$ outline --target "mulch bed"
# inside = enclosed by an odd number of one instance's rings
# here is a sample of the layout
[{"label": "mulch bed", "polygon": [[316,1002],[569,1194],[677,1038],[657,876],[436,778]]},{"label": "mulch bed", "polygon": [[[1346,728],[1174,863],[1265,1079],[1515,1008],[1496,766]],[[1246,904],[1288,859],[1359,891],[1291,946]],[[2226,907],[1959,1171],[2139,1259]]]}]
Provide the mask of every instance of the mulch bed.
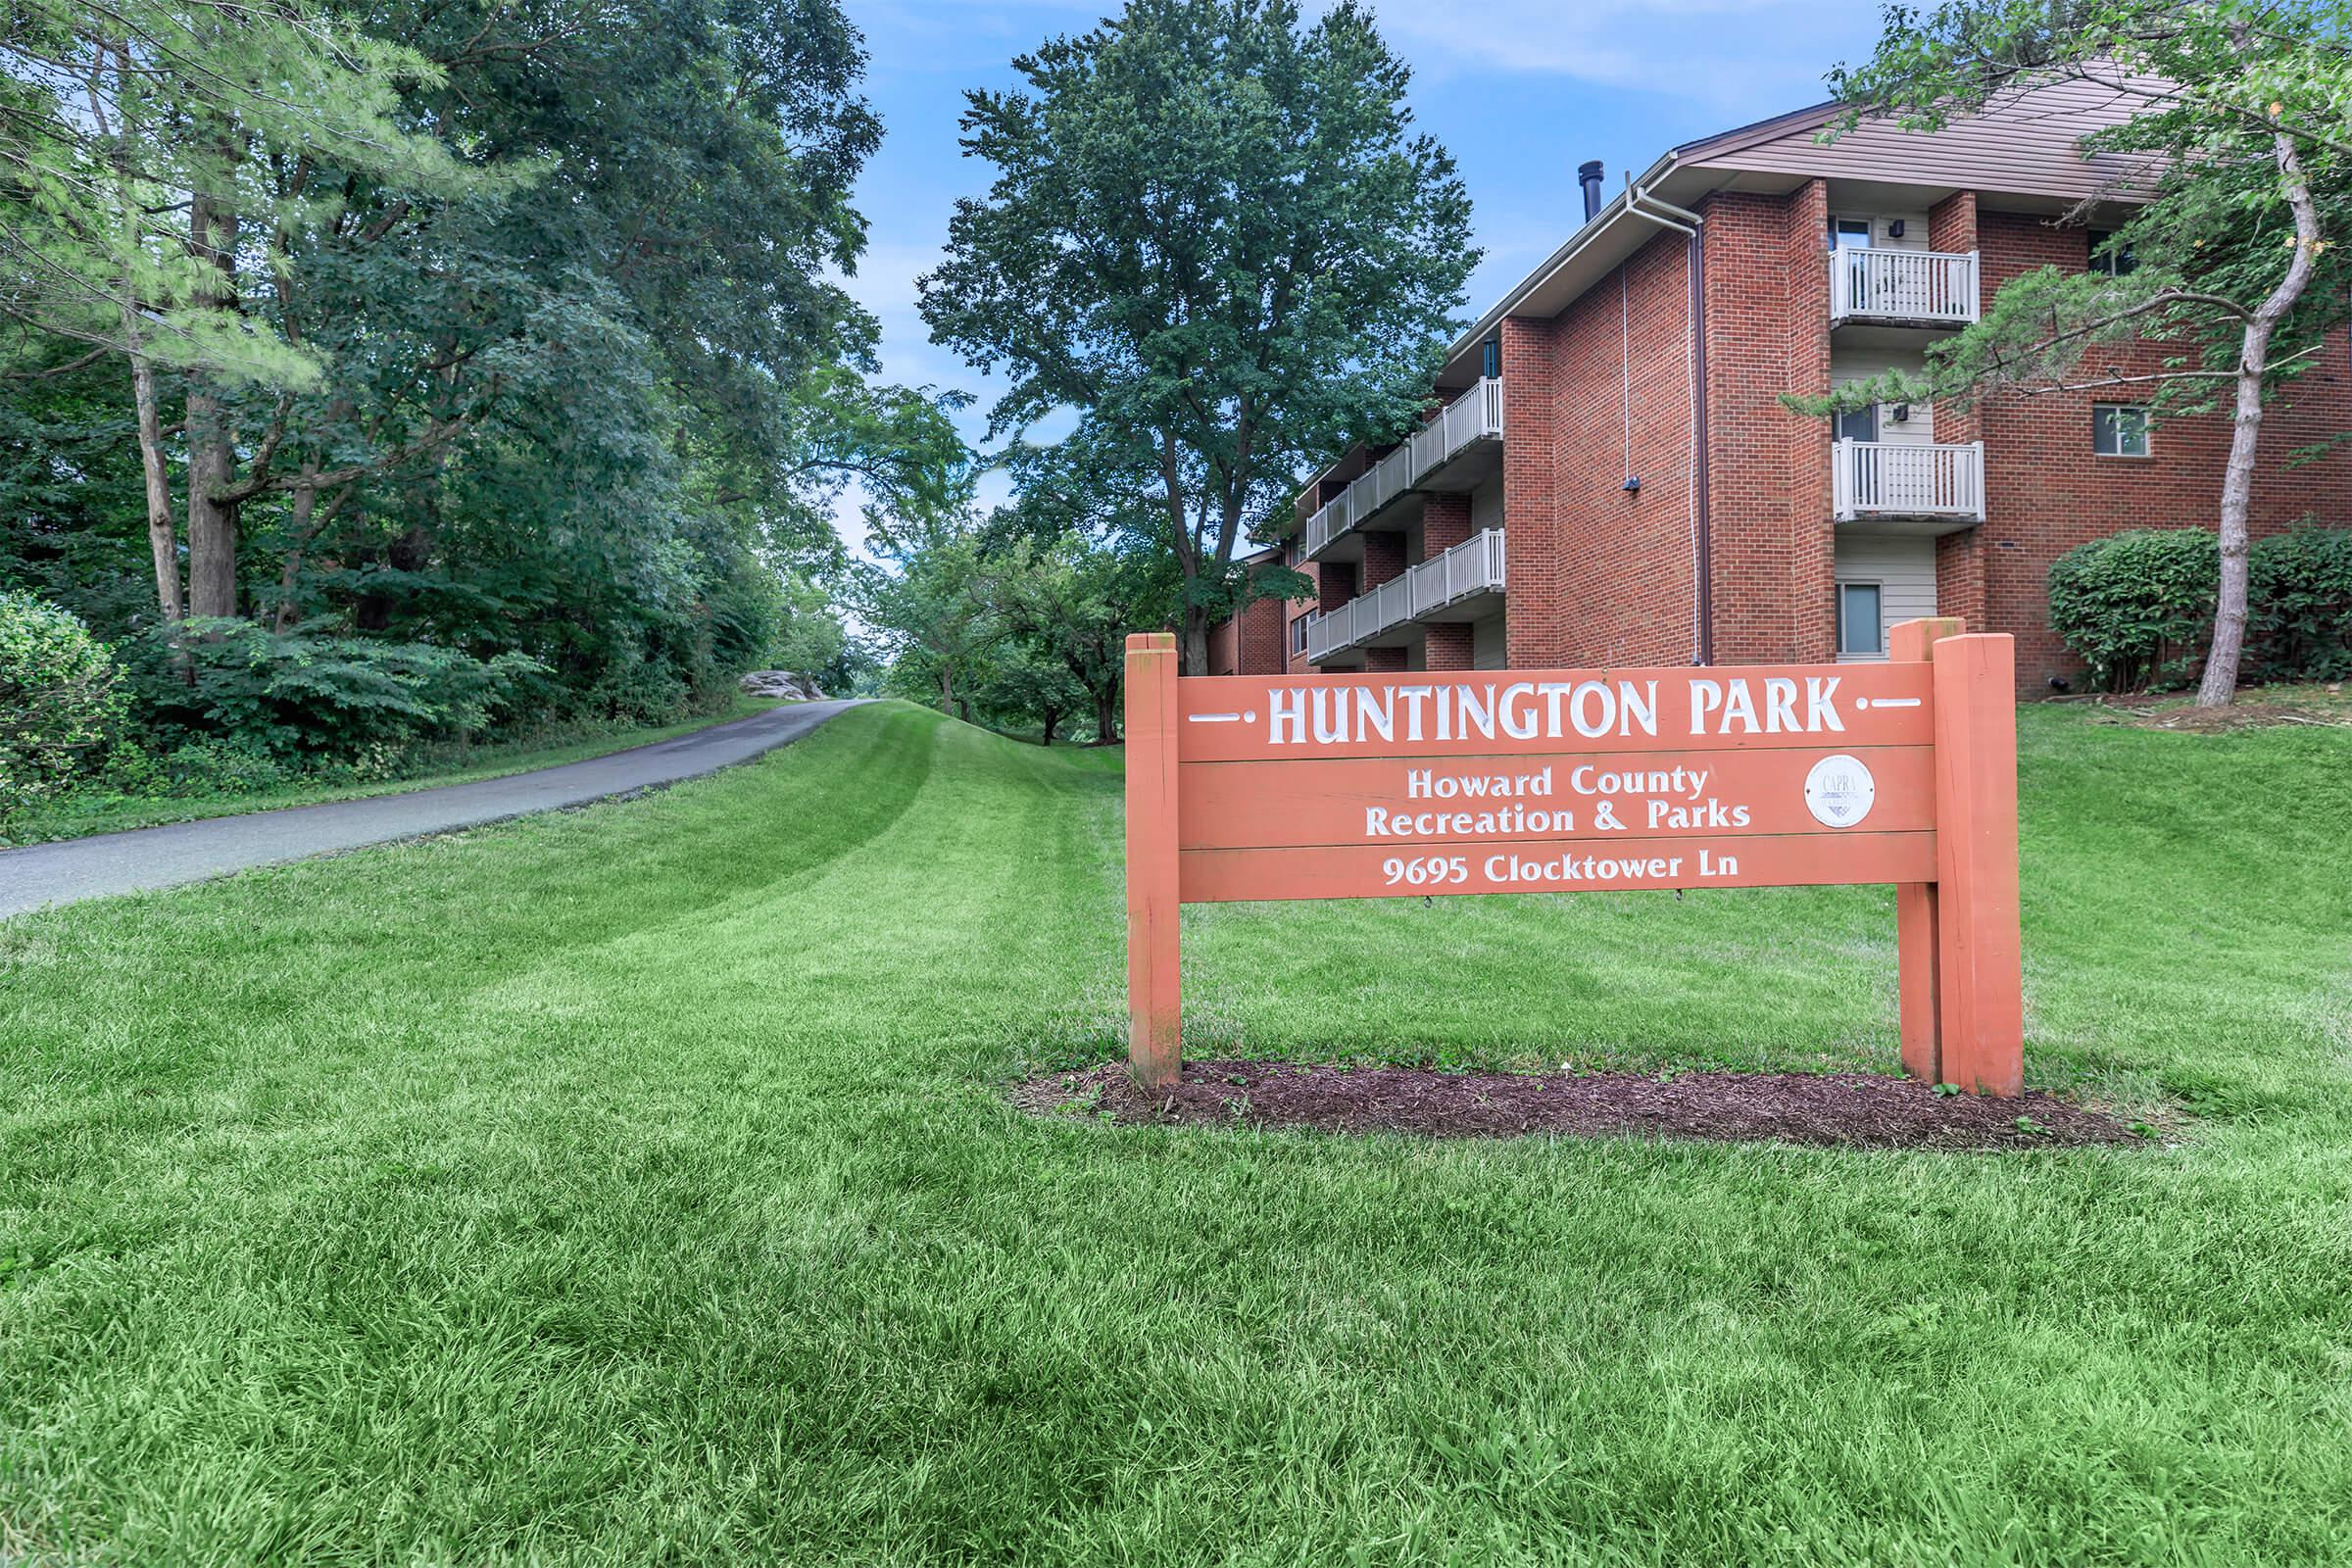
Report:
[{"label": "mulch bed", "polygon": [[1894,1149],[1983,1150],[2138,1143],[2138,1136],[2109,1117],[2036,1092],[2008,1100],[1937,1094],[1916,1082],[1875,1075],[1707,1072],[1672,1075],[1463,1073],[1398,1066],[1348,1067],[1255,1060],[1188,1061],[1173,1089],[1149,1094],[1134,1085],[1122,1062],[1034,1078],[1015,1088],[1014,1102],[1033,1113],[1103,1116],[1115,1123],[1297,1128],[1348,1133],[1397,1132],[1437,1137],[1626,1136]]},{"label": "mulch bed", "polygon": [[2217,734],[2279,726],[2352,727],[2352,716],[2343,706],[2341,686],[2306,689],[2298,696],[2279,701],[2249,692],[2223,708],[2199,709],[2177,694],[2101,695],[2086,699],[2112,722],[2180,733]]}]

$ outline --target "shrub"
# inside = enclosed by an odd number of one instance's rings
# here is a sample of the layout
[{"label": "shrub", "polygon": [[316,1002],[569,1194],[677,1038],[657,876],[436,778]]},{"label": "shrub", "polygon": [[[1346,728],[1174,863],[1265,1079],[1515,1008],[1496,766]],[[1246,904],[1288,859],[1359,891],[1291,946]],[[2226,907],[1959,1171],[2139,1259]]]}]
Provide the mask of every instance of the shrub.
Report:
[{"label": "shrub", "polygon": [[[311,771],[323,762],[347,762],[439,739],[470,737],[514,710],[536,691],[545,667],[526,656],[510,652],[486,661],[432,644],[385,642],[302,629],[280,635],[242,619],[192,619],[150,640],[140,674],[143,700],[158,733],[178,741],[211,741]],[[224,769],[219,783],[229,789],[258,787],[243,764],[192,756],[181,765],[183,746],[174,755],[173,773],[183,781]]]},{"label": "shrub", "polygon": [[0,821],[72,786],[78,779],[103,767],[123,718],[125,704],[119,670],[108,647],[94,639],[77,617],[25,594],[0,591]]},{"label": "shrub", "polygon": [[2094,683],[2116,692],[2185,683],[2194,672],[2210,630],[2218,593],[2219,552],[2216,535],[2201,528],[2127,531],[2082,545],[2054,563],[2047,577],[2051,627],[2084,662]]},{"label": "shrub", "polygon": [[2255,542],[2249,560],[2249,669],[2254,678],[2269,680],[2336,680],[2352,674],[2352,530],[2304,527]]}]

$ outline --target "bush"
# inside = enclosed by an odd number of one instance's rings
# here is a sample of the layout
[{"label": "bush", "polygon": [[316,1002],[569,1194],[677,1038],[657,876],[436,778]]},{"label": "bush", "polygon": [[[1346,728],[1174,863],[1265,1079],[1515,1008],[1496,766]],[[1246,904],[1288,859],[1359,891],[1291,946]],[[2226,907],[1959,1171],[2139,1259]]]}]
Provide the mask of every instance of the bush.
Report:
[{"label": "bush", "polygon": [[0,591],[0,822],[36,802],[52,797],[105,766],[126,709],[120,673],[108,647],[94,639],[77,617],[25,594]]},{"label": "bush", "polygon": [[2051,627],[2084,662],[2094,683],[2111,692],[2184,684],[2194,674],[2211,628],[2218,594],[2219,551],[2216,536],[2203,528],[2127,531],[2082,545],[2054,563],[2047,577]]},{"label": "bush", "polygon": [[191,619],[149,640],[140,673],[141,696],[157,733],[182,745],[172,754],[175,780],[203,782],[210,774],[230,791],[263,786],[246,764],[187,751],[186,742],[214,743],[309,772],[321,764],[376,759],[432,740],[471,737],[518,708],[536,691],[545,667],[526,656],[509,652],[484,662],[459,651],[419,642],[395,643],[315,632],[303,627],[282,635],[241,619]]},{"label": "bush", "polygon": [[2352,675],[2352,530],[2305,527],[2255,542],[2249,559],[2249,674],[2265,680],[2338,680]]}]

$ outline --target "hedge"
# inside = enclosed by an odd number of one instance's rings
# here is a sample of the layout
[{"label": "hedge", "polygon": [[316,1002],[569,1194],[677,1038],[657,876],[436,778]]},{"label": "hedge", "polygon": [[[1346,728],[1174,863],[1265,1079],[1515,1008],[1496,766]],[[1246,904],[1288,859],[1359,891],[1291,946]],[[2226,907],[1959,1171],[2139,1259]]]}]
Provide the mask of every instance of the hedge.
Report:
[{"label": "hedge", "polygon": [[[2124,531],[2078,547],[2054,563],[2047,577],[2051,627],[2084,663],[2094,685],[2111,692],[2176,687],[2193,682],[2201,667],[2218,600],[2219,551],[2217,536],[2203,528]],[[2271,681],[2336,679],[2352,672],[2352,530],[2304,527],[2256,541],[2249,557],[2249,622],[2242,673],[2248,679]]]}]

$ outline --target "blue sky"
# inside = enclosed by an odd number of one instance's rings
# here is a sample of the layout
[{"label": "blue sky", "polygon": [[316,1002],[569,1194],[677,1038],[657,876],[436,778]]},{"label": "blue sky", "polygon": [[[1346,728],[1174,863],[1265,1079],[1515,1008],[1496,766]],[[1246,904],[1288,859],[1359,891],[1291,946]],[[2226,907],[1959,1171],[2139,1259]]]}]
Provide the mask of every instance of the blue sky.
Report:
[{"label": "blue sky", "polygon": [[[1822,75],[1833,64],[1866,57],[1878,34],[1877,5],[1752,0],[1608,0],[1554,6],[1536,0],[1482,0],[1475,4],[1383,0],[1377,7],[1384,35],[1414,70],[1411,103],[1419,123],[1452,151],[1473,200],[1476,241],[1487,253],[1470,286],[1469,311],[1483,309],[1572,231],[1580,206],[1574,167],[1589,157],[1605,161],[1611,189],[1673,144],[1820,100]],[[966,87],[1013,85],[1009,60],[1051,35],[1086,29],[1109,7],[1103,4],[1004,4],[987,0],[844,0],[870,50],[867,91],[885,124],[885,141],[860,181],[859,204],[870,223],[870,250],[850,287],[882,320],[885,375],[900,382],[960,388],[987,397],[991,388],[953,354],[931,345],[915,308],[915,277],[936,263],[953,199],[985,189],[988,169],[960,156],[956,124]],[[968,432],[976,439],[983,423],[975,408]]]}]

